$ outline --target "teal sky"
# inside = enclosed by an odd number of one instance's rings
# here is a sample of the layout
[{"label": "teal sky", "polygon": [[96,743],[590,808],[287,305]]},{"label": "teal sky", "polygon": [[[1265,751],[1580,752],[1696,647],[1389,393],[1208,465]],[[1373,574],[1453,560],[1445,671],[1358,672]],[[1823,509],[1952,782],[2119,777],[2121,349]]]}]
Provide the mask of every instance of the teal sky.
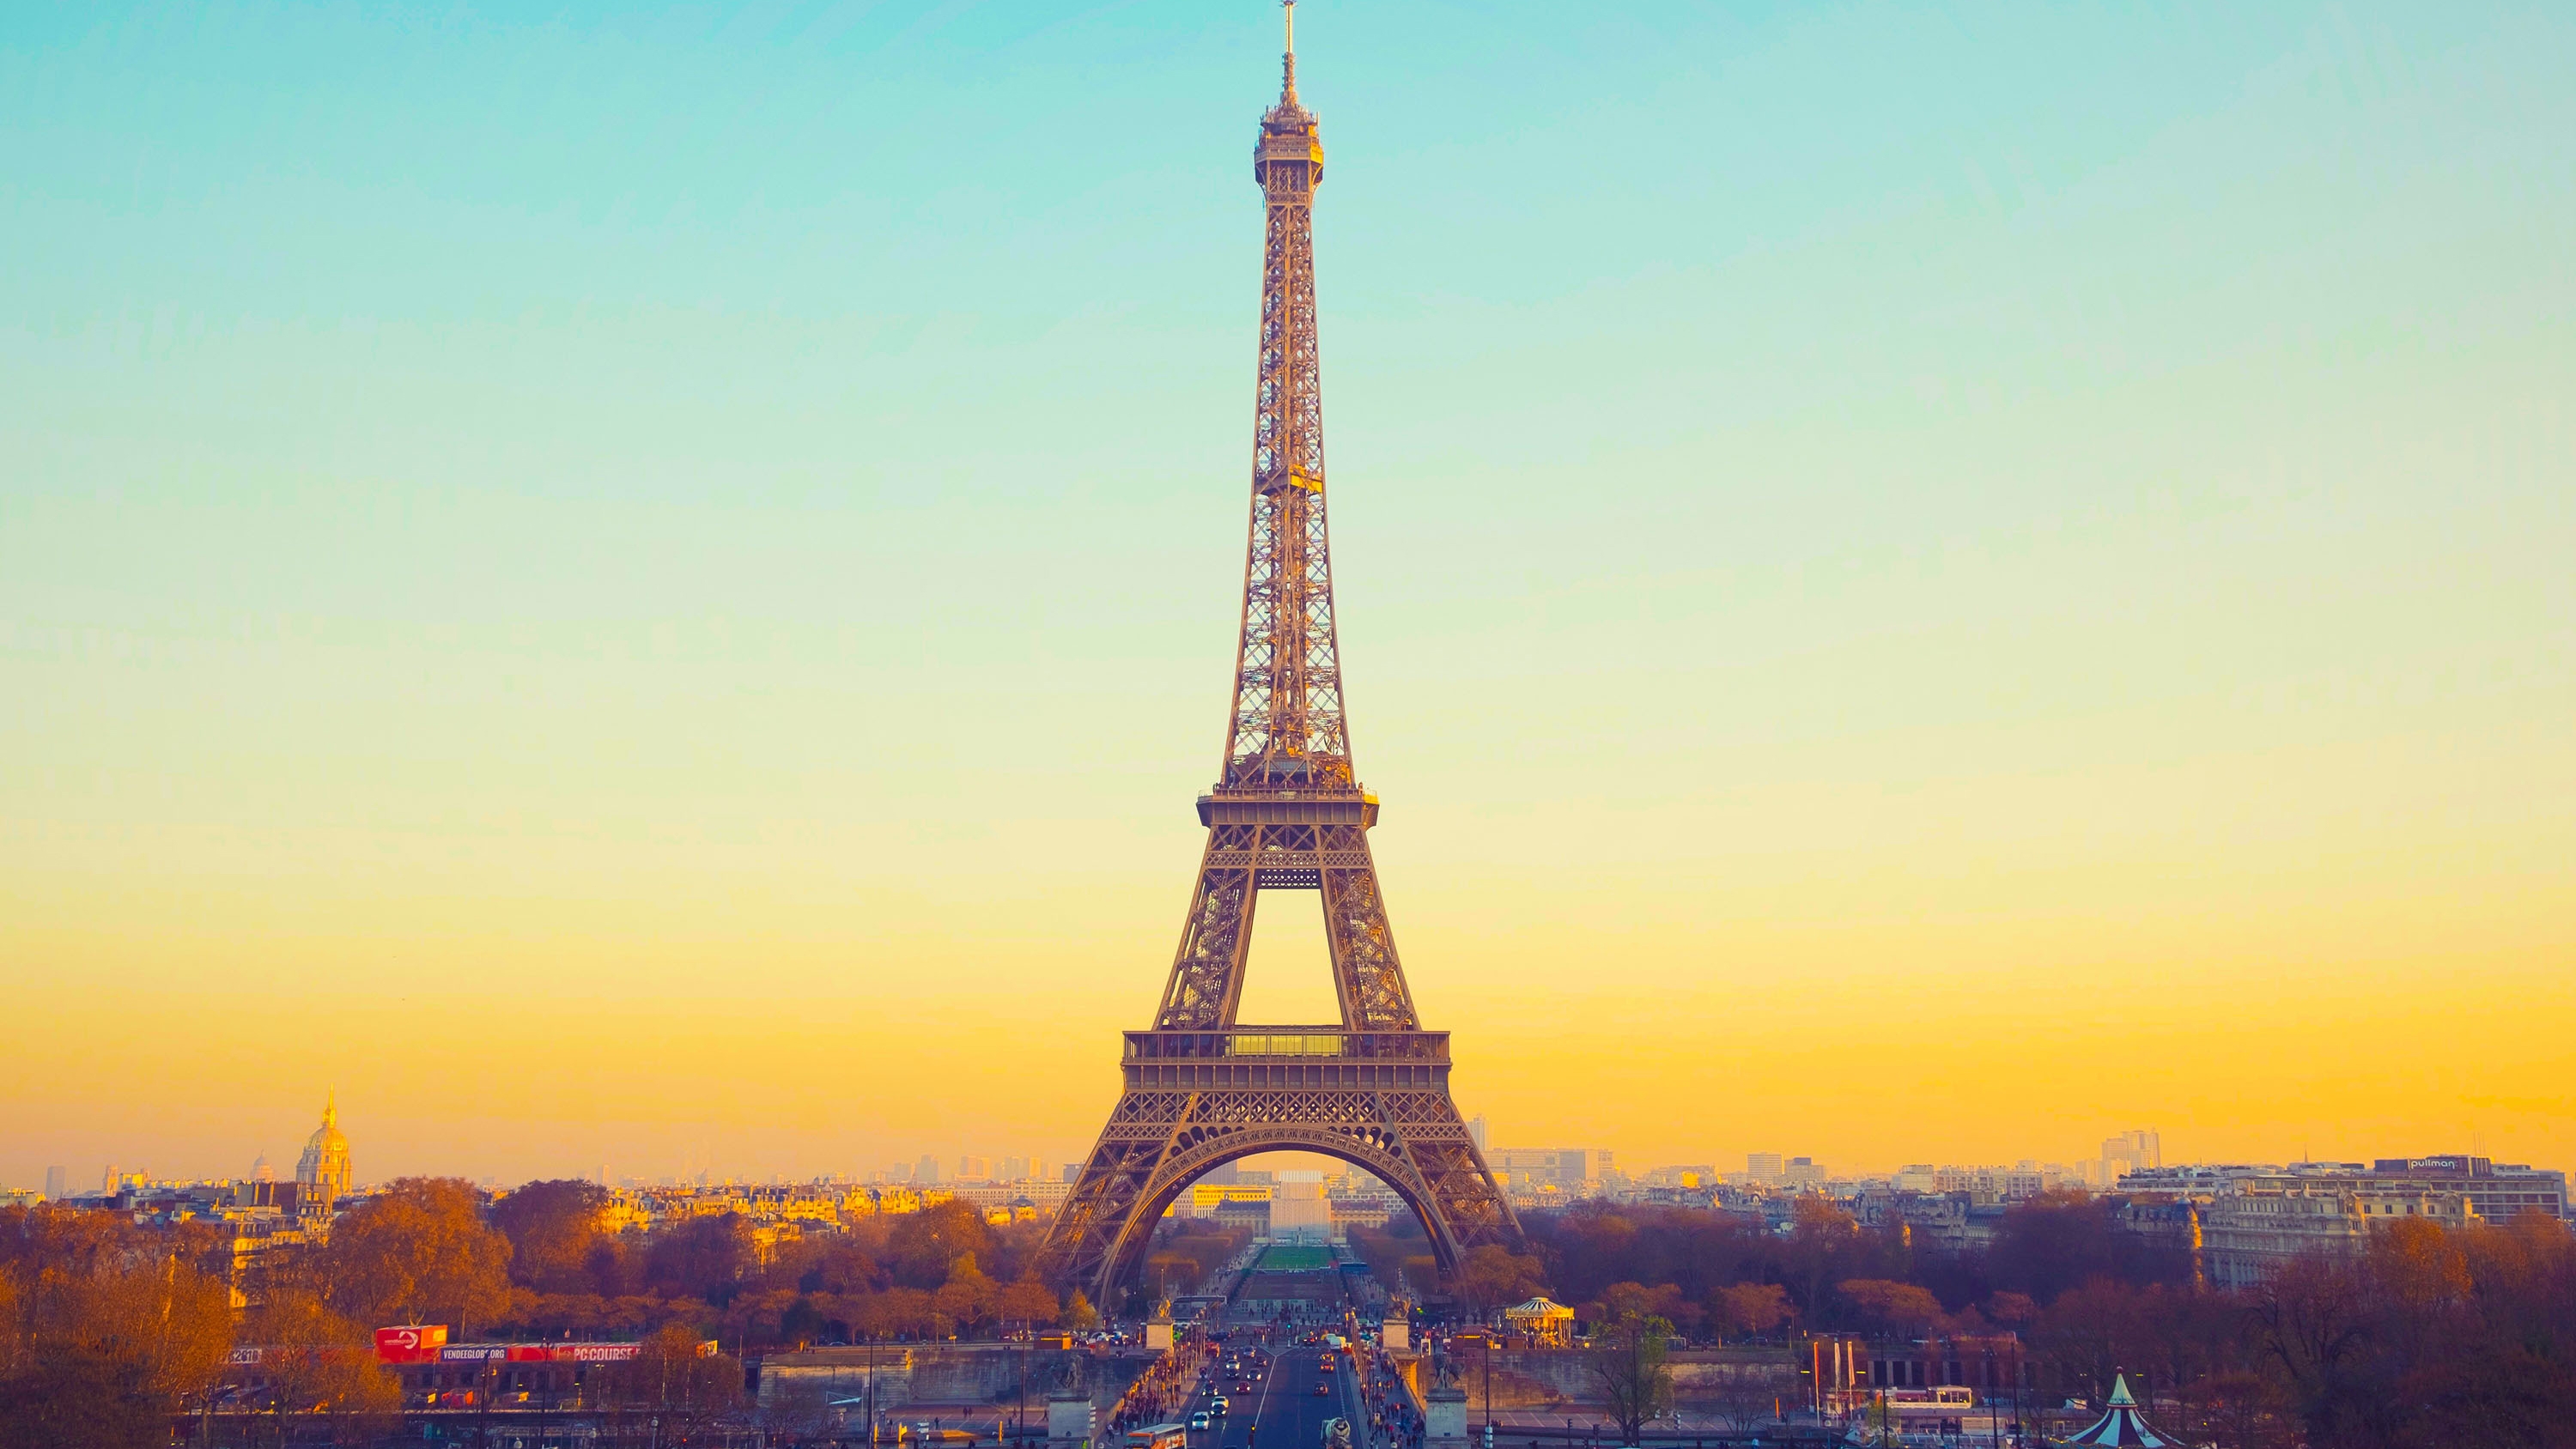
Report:
[{"label": "teal sky", "polygon": [[[1215,770],[1239,589],[1261,213],[1249,145],[1278,80],[1276,8],[1252,1],[1065,6],[884,2],[729,6],[18,5],[0,23],[0,953],[26,991],[1,1103],[0,1180],[109,1153],[211,1171],[300,1134],[326,1080],[381,1170],[551,1171],[602,1158],[818,1170],[941,1149],[1078,1151],[1104,1109],[1109,1053],[1158,992],[1197,841],[1188,802]],[[1335,549],[1358,761],[1388,806],[1378,846],[1417,993],[1511,1141],[1596,1140],[1659,1161],[1780,1147],[1849,1162],[2066,1155],[2151,1120],[2175,1153],[2442,1150],[2455,1136],[2576,1166],[2570,1035],[2576,852],[2576,581],[2576,11],[2542,4],[1554,5],[1306,2],[1300,80],[1329,153],[1317,224]],[[507,1003],[604,1001],[696,1075],[743,1082],[769,1049],[692,1036],[709,1015],[779,1004],[956,1095],[846,1111],[773,1084],[460,1128],[416,1037],[543,1040]],[[2047,1051],[2146,1022],[2179,1075],[2060,1100],[1941,1074],[1874,1084],[1951,1104],[1939,1127],[1876,1121],[1807,1084],[1696,1117],[1678,1106],[1845,1037],[1886,1063],[1905,1019],[1972,1056],[2030,1052],[2034,1014]],[[2339,1060],[2432,1022],[2453,1033],[2538,1032],[2494,1060],[2337,1088]],[[2214,1024],[2284,1048],[2232,1098],[2190,1089],[2189,1035]],[[1505,1057],[1646,1035],[1658,1044],[1554,1090],[1509,1086]],[[249,1083],[197,1111],[173,1042],[221,1039]],[[598,1058],[536,1051],[529,1084],[570,1098]],[[1079,1089],[1028,1101],[1060,1039]]]}]

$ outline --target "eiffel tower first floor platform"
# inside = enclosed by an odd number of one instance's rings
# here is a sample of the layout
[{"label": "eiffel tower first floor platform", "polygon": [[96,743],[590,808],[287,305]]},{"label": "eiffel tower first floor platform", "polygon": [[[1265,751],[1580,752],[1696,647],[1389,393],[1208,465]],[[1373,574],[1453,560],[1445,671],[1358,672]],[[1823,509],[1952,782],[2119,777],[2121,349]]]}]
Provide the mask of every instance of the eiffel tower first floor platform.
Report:
[{"label": "eiffel tower first floor platform", "polygon": [[1331,1027],[1240,1026],[1208,1031],[1127,1032],[1122,1095],[1059,1213],[1047,1250],[1054,1277],[1103,1301],[1134,1273],[1165,1210],[1191,1182],[1218,1166],[1255,1152],[1302,1151],[1332,1156],[1371,1173],[1404,1199],[1421,1221],[1442,1274],[1453,1274],[1468,1250],[1490,1243],[1521,1250],[1522,1231],[1450,1097],[1447,1032],[1363,1032]]}]

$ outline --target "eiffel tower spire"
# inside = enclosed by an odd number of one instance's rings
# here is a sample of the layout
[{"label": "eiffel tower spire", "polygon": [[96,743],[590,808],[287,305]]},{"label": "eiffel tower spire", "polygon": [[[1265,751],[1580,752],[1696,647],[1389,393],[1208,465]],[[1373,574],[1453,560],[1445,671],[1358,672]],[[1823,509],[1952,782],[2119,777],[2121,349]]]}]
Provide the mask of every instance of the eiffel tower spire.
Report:
[{"label": "eiffel tower spire", "polygon": [[1266,227],[1245,581],[1233,702],[1218,783],[1198,804],[1211,836],[1157,1024],[1164,1031],[1233,1025],[1259,892],[1266,888],[1320,889],[1342,1026],[1370,1030],[1410,1030],[1418,1027],[1365,837],[1379,805],[1356,781],[1344,708],[1329,554],[1312,213],[1324,166],[1318,119],[1295,98],[1293,27],[1280,100],[1261,118],[1253,169],[1265,197]]},{"label": "eiffel tower spire", "polygon": [[1282,0],[1284,24],[1283,71],[1282,102],[1292,106],[1296,100],[1295,91],[1294,0]]},{"label": "eiffel tower spire", "polygon": [[1257,370],[1250,538],[1234,705],[1219,789],[1356,788],[1343,709],[1326,524],[1321,392],[1311,207],[1324,170],[1318,118],[1300,105],[1296,93],[1291,3],[1281,98],[1263,117],[1255,151],[1255,178],[1265,190],[1267,216],[1261,328]]},{"label": "eiffel tower spire", "polygon": [[[1253,161],[1267,213],[1246,567],[1231,716],[1217,782],[1196,804],[1208,837],[1154,1029],[1127,1033],[1123,1095],[1054,1224],[1047,1249],[1058,1276],[1105,1296],[1133,1266],[1160,1215],[1187,1183],[1217,1165],[1254,1152],[1289,1149],[1333,1154],[1379,1177],[1412,1205],[1445,1272],[1477,1243],[1521,1244],[1520,1229],[1449,1096],[1447,1034],[1422,1030],[1401,969],[1368,841],[1379,803],[1357,783],[1345,719],[1328,542],[1312,212],[1324,165],[1318,120],[1297,98],[1292,7],[1279,101],[1262,115]],[[1257,903],[1265,890],[1319,891],[1340,1015],[1333,1025],[1238,1026],[1237,1015]]]}]

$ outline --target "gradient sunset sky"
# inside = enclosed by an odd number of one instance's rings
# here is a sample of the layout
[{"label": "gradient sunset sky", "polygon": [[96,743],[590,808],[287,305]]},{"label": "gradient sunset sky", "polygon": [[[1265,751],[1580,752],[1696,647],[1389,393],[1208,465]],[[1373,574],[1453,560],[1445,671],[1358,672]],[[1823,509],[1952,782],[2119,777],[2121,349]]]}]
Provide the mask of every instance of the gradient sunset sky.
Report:
[{"label": "gradient sunset sky", "polygon": [[[1275,6],[808,0],[760,5],[17,5],[0,32],[0,1186],[115,1164],[180,1177],[284,1166],[334,1090],[361,1176],[859,1172],[928,1152],[1078,1156],[1113,1100],[1118,1031],[1147,1024],[1176,940],[1221,742],[1242,566],[1261,217],[1249,146],[1279,80]],[[1355,744],[1400,948],[1426,1023],[1455,1032],[1458,1099],[1505,1145],[1607,1145],[1636,1167],[1786,1150],[1847,1167],[2081,1157],[2119,1128],[2159,1128],[2169,1158],[2245,1161],[2464,1151],[2576,1169],[2576,11],[2563,4],[1741,5],[1307,1],[1299,73],[1329,153],[1316,220],[1337,581]],[[1246,1018],[1329,1013],[1313,898],[1268,896]]]}]

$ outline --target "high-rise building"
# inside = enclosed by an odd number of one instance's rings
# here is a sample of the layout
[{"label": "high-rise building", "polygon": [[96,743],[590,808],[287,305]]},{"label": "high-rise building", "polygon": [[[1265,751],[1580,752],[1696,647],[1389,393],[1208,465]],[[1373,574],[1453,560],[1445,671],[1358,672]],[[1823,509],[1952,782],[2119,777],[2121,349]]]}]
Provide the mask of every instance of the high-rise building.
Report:
[{"label": "high-rise building", "polygon": [[1777,1183],[1782,1177],[1784,1160],[1781,1153],[1747,1153],[1747,1175],[1758,1183]]},{"label": "high-rise building", "polygon": [[2102,1141],[2100,1181],[2106,1186],[2116,1184],[2125,1173],[2151,1170],[2161,1166],[2160,1134],[2152,1129],[2134,1129]]},{"label": "high-rise building", "polygon": [[986,1181],[991,1179],[989,1160],[981,1156],[968,1154],[959,1158],[958,1177],[960,1181]]},{"label": "high-rise building", "polygon": [[59,1165],[47,1166],[45,1178],[45,1195],[48,1200],[58,1201],[66,1195],[68,1188],[68,1181],[66,1167]]},{"label": "high-rise building", "polygon": [[1482,1113],[1469,1120],[1468,1127],[1471,1140],[1479,1153],[1484,1153],[1488,1150],[1487,1127],[1487,1119]]},{"label": "high-rise building", "polygon": [[1515,1192],[1551,1187],[1563,1193],[1575,1195],[1597,1192],[1611,1171],[1612,1153],[1607,1149],[1527,1148],[1502,1147],[1486,1153],[1488,1164],[1495,1172],[1509,1174]]},{"label": "high-rise building", "polygon": [[940,1162],[934,1155],[925,1153],[918,1160],[914,1168],[913,1180],[916,1184],[933,1185],[940,1183],[944,1180]]}]

